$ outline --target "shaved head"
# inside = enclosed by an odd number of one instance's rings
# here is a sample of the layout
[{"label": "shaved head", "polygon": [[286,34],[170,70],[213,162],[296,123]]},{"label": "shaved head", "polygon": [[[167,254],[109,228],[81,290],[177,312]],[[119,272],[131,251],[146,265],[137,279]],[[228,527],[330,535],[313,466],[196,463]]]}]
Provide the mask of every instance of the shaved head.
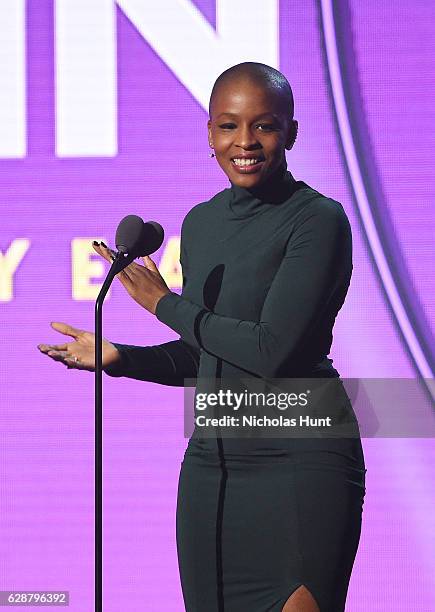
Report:
[{"label": "shaved head", "polygon": [[214,83],[210,97],[209,106],[209,116],[211,117],[213,102],[217,92],[219,90],[230,83],[248,81],[268,90],[273,95],[275,95],[282,105],[283,112],[292,119],[294,114],[294,102],[292,90],[289,83],[284,75],[276,69],[268,65],[256,62],[243,62],[229,68],[220,74]]}]

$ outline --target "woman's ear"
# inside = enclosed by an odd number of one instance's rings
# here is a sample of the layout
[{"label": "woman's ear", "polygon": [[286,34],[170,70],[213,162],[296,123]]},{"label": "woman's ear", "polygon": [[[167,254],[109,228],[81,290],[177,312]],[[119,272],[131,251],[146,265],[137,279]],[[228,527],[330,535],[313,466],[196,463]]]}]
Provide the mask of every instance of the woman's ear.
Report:
[{"label": "woman's ear", "polygon": [[296,140],[298,132],[298,121],[296,120],[292,120],[292,127],[290,131],[289,137],[286,143],[285,148],[289,150],[292,148]]},{"label": "woman's ear", "polygon": [[213,146],[212,142],[211,127],[211,120],[209,119],[207,123],[208,131],[208,138],[209,144],[212,148]]}]

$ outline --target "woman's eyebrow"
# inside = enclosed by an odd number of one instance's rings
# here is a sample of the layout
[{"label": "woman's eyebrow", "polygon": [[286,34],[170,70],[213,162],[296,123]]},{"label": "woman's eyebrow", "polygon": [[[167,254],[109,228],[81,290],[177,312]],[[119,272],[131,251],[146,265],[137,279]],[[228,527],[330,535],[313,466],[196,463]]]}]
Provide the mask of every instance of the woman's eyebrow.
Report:
[{"label": "woman's eyebrow", "polygon": [[[263,117],[267,116],[272,117],[277,120],[279,120],[278,116],[273,113],[268,112],[257,115],[253,120],[257,120]],[[224,112],[225,113],[221,113],[216,117],[218,118],[224,115],[231,117],[237,118],[239,116],[238,115],[234,113]]]}]

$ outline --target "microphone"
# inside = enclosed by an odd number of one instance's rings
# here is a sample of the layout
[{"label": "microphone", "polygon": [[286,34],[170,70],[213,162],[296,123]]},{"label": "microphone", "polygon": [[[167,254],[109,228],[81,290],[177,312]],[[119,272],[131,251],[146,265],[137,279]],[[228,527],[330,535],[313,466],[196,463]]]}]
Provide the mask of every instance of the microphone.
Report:
[{"label": "microphone", "polygon": [[116,262],[116,273],[120,272],[136,258],[151,254],[158,250],[163,242],[164,238],[164,231],[161,225],[154,221],[149,221],[145,223],[142,218],[136,215],[128,215],[121,220],[116,231],[115,243],[118,250],[113,259],[114,265]]},{"label": "microphone", "polygon": [[137,257],[151,254],[161,246],[164,238],[164,232],[162,227],[159,223],[152,221],[144,223],[142,219],[135,215],[129,215],[121,220],[117,228],[115,241],[118,252],[111,251],[112,265],[98,295],[95,306],[95,450],[95,586],[95,592],[96,610],[102,610],[102,484],[103,480],[102,443],[102,425],[103,421],[102,402],[102,312],[104,299],[115,276],[120,272]]},{"label": "microphone", "polygon": [[128,215],[122,219],[118,226],[116,233],[115,242],[116,246],[121,253],[135,254],[135,257],[143,256],[151,254],[161,246],[164,236],[164,231],[161,225],[154,221],[149,221],[145,224],[142,218],[136,215]]}]

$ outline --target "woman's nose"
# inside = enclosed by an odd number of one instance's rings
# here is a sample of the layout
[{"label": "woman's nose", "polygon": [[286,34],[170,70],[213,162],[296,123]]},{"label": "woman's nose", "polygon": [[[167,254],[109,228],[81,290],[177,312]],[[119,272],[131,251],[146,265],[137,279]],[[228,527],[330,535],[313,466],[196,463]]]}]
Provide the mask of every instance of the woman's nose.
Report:
[{"label": "woman's nose", "polygon": [[249,126],[244,126],[246,127],[241,127],[237,135],[237,140],[236,144],[243,148],[249,148],[259,143],[255,135]]}]

